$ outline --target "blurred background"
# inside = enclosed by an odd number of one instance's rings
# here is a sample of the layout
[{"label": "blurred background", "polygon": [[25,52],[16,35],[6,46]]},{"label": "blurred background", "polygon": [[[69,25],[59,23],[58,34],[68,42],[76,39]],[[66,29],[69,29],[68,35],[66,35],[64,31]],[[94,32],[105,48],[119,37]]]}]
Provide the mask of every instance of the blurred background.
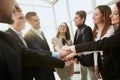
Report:
[{"label": "blurred background", "polygon": [[[48,42],[52,52],[52,48],[51,39],[52,38],[56,35],[56,32],[58,25],[62,23],[63,22],[67,22],[67,23],[69,26],[72,39],[73,40],[74,35],[76,28],[76,26],[74,24],[73,19],[74,21],[75,12],[79,10],[85,10],[87,12],[87,16],[86,23],[88,25],[92,28],[93,28],[93,21],[92,19],[93,11],[97,5],[105,4],[110,6],[112,8],[115,2],[120,1],[118,0],[16,0],[18,4],[19,4],[23,11],[24,16],[27,12],[32,11],[38,12],[37,13],[38,17],[39,15],[40,20],[41,28],[44,33],[46,37]],[[80,80],[79,73],[79,65],[77,64],[75,64],[75,72],[77,72],[77,74],[73,75],[73,80]],[[2,28],[1,26],[0,30],[6,31],[4,30],[8,29],[8,24],[6,24],[0,23],[0,27],[2,24]],[[29,30],[30,26],[30,24],[29,26],[27,22],[26,25],[26,27],[24,31],[23,29],[23,34],[24,34]],[[57,77],[57,79],[55,80],[59,80],[59,77],[55,74]]]}]

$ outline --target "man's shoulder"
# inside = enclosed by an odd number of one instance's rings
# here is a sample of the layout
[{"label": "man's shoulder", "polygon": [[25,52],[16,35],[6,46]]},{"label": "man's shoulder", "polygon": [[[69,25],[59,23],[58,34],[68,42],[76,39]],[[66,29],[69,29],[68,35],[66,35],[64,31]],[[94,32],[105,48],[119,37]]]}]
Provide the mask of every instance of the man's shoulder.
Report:
[{"label": "man's shoulder", "polygon": [[0,31],[0,39],[6,39],[10,37],[11,35],[6,32]]},{"label": "man's shoulder", "polygon": [[29,30],[25,35],[25,37],[28,37],[34,34],[32,30]]},{"label": "man's shoulder", "polygon": [[84,24],[84,28],[92,28],[88,25]]},{"label": "man's shoulder", "polygon": [[4,51],[7,52],[9,48],[10,49],[13,47],[10,47],[10,44],[2,39],[0,39],[0,51]]},{"label": "man's shoulder", "polygon": [[7,32],[0,31],[0,40],[4,41],[5,43],[12,44],[14,42],[15,42],[14,36],[11,34],[10,34]]},{"label": "man's shoulder", "polygon": [[92,28],[90,26],[86,25],[84,25],[83,29],[86,30],[92,30]]}]

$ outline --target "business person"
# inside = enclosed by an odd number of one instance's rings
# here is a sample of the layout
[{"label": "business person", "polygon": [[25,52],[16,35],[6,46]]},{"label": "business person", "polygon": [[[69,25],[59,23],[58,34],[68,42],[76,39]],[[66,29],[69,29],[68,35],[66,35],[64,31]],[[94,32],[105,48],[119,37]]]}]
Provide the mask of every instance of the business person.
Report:
[{"label": "business person", "polygon": [[[120,80],[120,68],[119,70],[120,64],[120,56],[119,52],[120,48],[120,1],[118,1],[114,6],[112,13],[110,16],[111,17],[112,25],[113,23],[115,27],[115,31],[114,35],[107,38],[104,38],[101,40],[96,41],[92,42],[85,43],[83,44],[79,44],[71,47],[65,46],[64,45],[63,49],[66,50],[64,49],[73,51],[77,52],[88,51],[99,50],[103,50],[104,55],[103,53],[104,60],[105,59],[107,58],[106,63],[103,59],[103,69],[105,76],[104,74],[105,79],[103,80]],[[104,49],[105,50],[109,50],[111,52],[109,53],[104,53]],[[104,56],[109,56],[107,57],[106,57]]]},{"label": "business person", "polygon": [[[60,24],[58,28],[58,30],[56,36],[52,38],[52,42],[54,51],[58,51],[63,47],[61,46],[68,45],[68,46],[72,45],[72,42],[70,34],[69,28],[66,22],[64,22]],[[57,67],[56,71],[59,76],[61,80],[71,80],[71,76],[73,75],[74,71],[74,64],[70,64],[72,65],[62,68],[64,69],[58,69]]]},{"label": "business person", "polygon": [[[65,62],[52,57],[51,58],[52,53],[51,52],[43,51],[39,51],[26,48],[20,46],[15,38],[11,34],[4,32],[0,31],[0,45],[1,43],[0,50],[0,79],[3,80],[22,80],[21,77],[21,66],[45,66],[56,67],[63,68],[65,66]],[[0,22],[5,23],[9,23],[9,24],[13,23],[12,16],[12,14],[15,8],[19,8],[17,4],[16,5],[15,0],[0,0]],[[49,52],[49,56],[48,54]]]},{"label": "business person", "polygon": [[[93,38],[92,35],[92,30],[89,26],[85,24],[86,18],[86,12],[82,10],[81,11],[77,11],[75,15],[74,22],[77,28],[74,39],[74,45],[79,44],[86,42],[91,42]],[[94,73],[93,62],[93,54],[89,54],[91,55],[86,55],[76,56],[77,59],[80,63],[81,80],[88,80],[87,77],[87,75],[89,75],[91,80],[97,80],[97,79]],[[86,65],[89,63],[92,63],[90,65]]]},{"label": "business person", "polygon": [[[95,9],[93,13],[93,20],[94,24],[93,33],[93,37],[94,41],[100,40],[106,37],[109,37],[114,34],[114,30],[115,32],[113,25],[111,25],[111,18],[110,20],[111,11],[110,7],[106,5],[98,5]],[[95,73],[98,78],[101,78],[101,74],[103,79],[104,79],[104,75],[102,69],[102,62],[101,64],[102,60],[102,55],[106,53],[109,53],[109,50],[106,50],[106,52],[105,50],[103,54],[103,51],[95,51],[93,52],[94,54],[94,69]],[[97,52],[98,54],[95,53]]]},{"label": "business person", "polygon": [[[43,31],[41,31],[40,19],[39,18],[36,12],[27,12],[25,16],[27,21],[31,26],[31,29],[26,33],[24,39],[25,37],[25,41],[26,41],[29,48],[33,49],[46,51],[50,51],[50,49],[47,41],[44,35]],[[32,67],[33,78],[34,76],[35,78],[35,80],[55,80],[54,74],[53,73],[54,69],[52,68],[46,67],[42,67],[34,66],[36,67]]]}]

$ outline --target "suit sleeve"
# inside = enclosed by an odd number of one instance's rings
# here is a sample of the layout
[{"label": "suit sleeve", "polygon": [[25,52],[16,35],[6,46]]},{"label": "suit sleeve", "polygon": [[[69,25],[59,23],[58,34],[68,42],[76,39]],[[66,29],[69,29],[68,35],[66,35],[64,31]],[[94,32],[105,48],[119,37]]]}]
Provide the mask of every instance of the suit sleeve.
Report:
[{"label": "suit sleeve", "polygon": [[75,45],[76,52],[89,51],[97,50],[101,50],[108,49],[109,50],[119,46],[120,44],[120,31],[118,32],[112,36],[108,37],[109,38],[104,38],[101,40],[99,40],[95,42],[96,41],[92,42],[88,42],[80,44]]},{"label": "suit sleeve", "polygon": [[52,56],[48,54],[51,54],[51,52],[43,51],[39,51],[31,49],[23,48],[22,49],[22,53],[21,51],[22,55],[22,60],[23,66],[45,66],[50,67],[63,68],[65,64],[65,62],[61,60],[51,57]]}]

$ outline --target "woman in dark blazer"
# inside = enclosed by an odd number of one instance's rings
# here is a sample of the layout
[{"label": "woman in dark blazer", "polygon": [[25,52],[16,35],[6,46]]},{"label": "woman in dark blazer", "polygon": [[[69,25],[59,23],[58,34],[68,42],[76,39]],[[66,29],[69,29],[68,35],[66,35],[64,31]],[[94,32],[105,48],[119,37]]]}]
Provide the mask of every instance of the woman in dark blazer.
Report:
[{"label": "woman in dark blazer", "polygon": [[[113,9],[113,11],[110,17],[111,17],[112,23],[113,24],[115,25],[115,30],[116,30],[113,36],[112,36],[108,38],[104,38],[101,40],[99,40],[95,42],[91,42],[80,44],[70,47],[63,47],[66,48],[68,50],[72,49],[70,50],[74,51],[75,49],[76,53],[86,51],[101,50],[103,50],[103,69],[105,76],[104,74],[105,79],[103,80],[120,80],[120,1],[116,3]],[[109,50],[109,53],[104,51]]]}]

